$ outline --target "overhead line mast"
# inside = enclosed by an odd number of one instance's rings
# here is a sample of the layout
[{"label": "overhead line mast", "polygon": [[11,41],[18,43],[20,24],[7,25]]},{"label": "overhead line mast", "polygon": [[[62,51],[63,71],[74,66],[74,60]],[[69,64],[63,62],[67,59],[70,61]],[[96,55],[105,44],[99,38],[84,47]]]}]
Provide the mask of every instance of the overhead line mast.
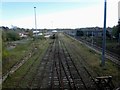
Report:
[{"label": "overhead line mast", "polygon": [[107,0],[105,0],[104,3],[104,24],[103,35],[102,48],[102,60],[101,64],[104,68],[105,64],[105,57],[106,45],[106,17],[107,5]]}]

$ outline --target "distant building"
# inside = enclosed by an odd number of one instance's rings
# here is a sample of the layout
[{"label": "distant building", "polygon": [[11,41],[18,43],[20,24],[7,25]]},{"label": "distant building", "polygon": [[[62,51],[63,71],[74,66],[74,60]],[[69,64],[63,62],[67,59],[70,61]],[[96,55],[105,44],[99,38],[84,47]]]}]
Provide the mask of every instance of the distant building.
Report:
[{"label": "distant building", "polygon": [[39,36],[43,35],[43,33],[37,30],[38,31],[34,30],[36,31],[33,31],[33,36]]},{"label": "distant building", "polygon": [[[76,36],[74,35],[79,36],[84,36],[82,35],[87,36],[93,36],[91,35],[98,37],[102,37],[103,33],[102,35],[103,31],[103,28],[97,27],[91,27],[89,28],[79,28],[71,30],[65,30],[64,32],[72,36]],[[112,31],[112,28],[107,28],[108,33],[111,35]]]},{"label": "distant building", "polygon": [[28,37],[28,33],[19,33],[19,35],[21,38],[25,38]]},{"label": "distant building", "polygon": [[81,28],[80,31],[82,31],[85,36],[92,36],[92,32],[94,36],[101,37],[102,35],[103,29],[98,27],[94,27],[96,28],[92,27],[90,28]]}]

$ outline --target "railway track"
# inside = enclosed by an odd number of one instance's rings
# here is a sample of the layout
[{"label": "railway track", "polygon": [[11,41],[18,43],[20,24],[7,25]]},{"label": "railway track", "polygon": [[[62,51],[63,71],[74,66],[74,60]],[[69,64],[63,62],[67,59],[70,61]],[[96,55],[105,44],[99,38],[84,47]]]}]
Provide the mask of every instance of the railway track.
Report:
[{"label": "railway track", "polygon": [[[62,38],[58,36],[54,39],[53,40],[48,47],[42,59],[38,61],[40,62],[39,63],[33,74],[31,71],[32,71],[32,67],[34,67],[34,65],[38,59],[40,59],[39,56],[34,59],[34,60],[27,70],[25,74],[24,74],[19,82],[17,82],[16,88],[20,88],[35,89],[60,90],[100,90],[95,80],[92,75],[86,67],[86,65],[85,67],[81,61],[79,65],[75,63],[78,61],[76,60],[75,60],[68,49],[68,48],[72,51],[71,52],[76,52],[74,48],[74,47],[71,46],[67,47],[67,46]],[[31,76],[31,78],[28,77],[29,73]],[[81,59],[83,59],[82,57],[81,55]],[[25,82],[26,81],[28,82]]]},{"label": "railway track", "polygon": [[61,90],[65,90],[63,89],[70,90],[99,90],[95,81],[95,80],[92,75],[91,75],[86,67],[82,65],[82,63],[81,62],[80,66],[76,65],[76,64],[73,58],[67,49],[67,48],[65,44],[62,39],[56,38],[49,47],[46,53],[41,62],[40,66],[39,66],[35,76],[34,77],[30,85],[29,86],[30,89],[38,88],[40,89]]},{"label": "railway track", "polygon": [[[73,58],[71,54],[69,53],[68,53],[74,66],[75,67],[78,74],[82,82],[81,86],[83,83],[84,88],[87,90],[89,90],[91,88],[93,90],[97,87],[95,87],[95,82],[92,76],[86,68],[87,67],[83,66],[83,64],[81,61],[79,65],[78,65],[74,62],[78,62],[79,60],[78,58],[77,61],[73,60]],[[68,47],[71,48],[70,50],[72,51],[70,52],[76,52],[74,48],[75,47]],[[67,49],[64,43],[63,42],[63,46],[64,44],[66,51]],[[72,53],[72,54],[73,54],[74,53]],[[75,58],[76,58],[76,57],[75,56]]]},{"label": "railway track", "polygon": [[83,82],[83,79],[80,74],[74,62],[73,61],[72,57],[71,56],[68,52],[64,44],[62,42],[62,44],[64,47],[63,51],[65,54],[65,60],[70,73],[71,78],[73,81],[74,88],[73,86],[74,89],[79,89],[79,88],[83,89],[87,89],[87,85],[86,87],[84,80]]},{"label": "railway track", "polygon": [[[62,90],[66,89],[66,90],[70,89],[71,90],[81,90],[79,89],[85,90],[89,90],[89,88],[86,83],[84,79],[86,78],[87,79],[88,77],[83,78],[82,74],[84,73],[86,73],[89,77],[90,79],[90,77],[87,72],[89,72],[84,70],[88,70],[86,69],[83,70],[85,71],[80,72],[80,70],[78,70],[78,68],[75,64],[72,57],[71,56],[68,51],[63,41],[58,38],[57,37],[49,48],[52,48],[47,51],[47,57],[45,54],[46,61],[44,58],[42,62],[44,63],[42,68],[42,66],[39,67],[39,69],[44,68],[43,70],[38,70],[37,74],[34,79],[32,83],[31,88],[36,88],[47,89],[54,90],[58,89]],[[94,83],[89,83],[92,89],[96,88],[95,87],[94,85],[91,85],[92,84]],[[35,84],[36,86],[32,85]],[[92,82],[92,80],[90,81]],[[36,81],[38,82],[35,82]]]},{"label": "railway track", "polygon": [[[120,56],[107,50],[106,51],[105,53],[106,55],[105,54],[106,58],[110,59],[111,61],[115,63],[115,64],[120,66],[120,59],[119,61]],[[102,50],[102,48],[96,45],[91,43],[79,38],[75,37],[69,35],[69,36],[74,38],[79,41],[85,44],[87,44],[85,45],[92,49],[96,51],[101,54]]]},{"label": "railway track", "polygon": [[[33,81],[29,83],[29,88],[32,88],[30,89],[35,88],[41,88],[43,83],[43,79],[44,80],[46,76],[47,70],[50,70],[48,69],[49,63],[51,61],[49,61],[51,57],[52,45],[53,44],[49,45],[49,46],[43,58],[42,57],[42,61],[40,61],[40,63],[36,71],[36,73],[33,78],[32,80]],[[53,42],[52,41],[52,43],[53,43]]]},{"label": "railway track", "polygon": [[[107,50],[106,49],[105,55],[106,53],[106,58],[109,58],[111,61],[120,66],[120,59],[119,61],[120,56],[118,56],[118,55]],[[93,44],[92,46],[91,43],[83,40],[81,39],[77,39],[85,43],[89,46],[95,49],[96,50],[100,51],[101,52],[102,52],[102,48],[98,46]]]},{"label": "railway track", "polygon": [[[74,62],[78,62],[74,64],[77,66],[78,63],[78,69],[79,68],[80,68],[80,72],[83,71],[82,73],[84,73],[83,78],[84,78],[85,82],[85,83],[87,87],[88,88],[92,88],[92,90],[94,89],[97,90],[108,90],[106,89],[110,90],[114,90],[115,86],[114,88],[114,85],[112,81],[107,85],[107,84],[102,86],[98,85],[98,82],[96,82],[96,77],[100,77],[100,75],[98,73],[94,72],[88,67],[89,65],[86,61],[84,57],[82,57],[80,53],[79,53],[77,49],[79,47],[75,47],[77,46],[71,43],[67,43],[69,44],[67,46],[66,44],[67,48],[71,48],[69,52],[70,52],[71,56],[73,56],[74,60]],[[85,78],[86,78],[90,80],[86,80]],[[106,82],[104,79],[103,81],[106,83]],[[82,66],[80,67],[79,66],[80,64]],[[84,76],[85,74],[87,76],[85,77]],[[73,54],[76,53],[76,55]]]},{"label": "railway track", "polygon": [[[31,81],[29,77],[28,79],[28,76],[30,73],[34,79],[34,75],[35,76],[39,66],[38,66],[34,72],[34,73],[31,74],[32,69],[33,66],[34,68],[34,64],[35,64],[37,60],[40,60],[40,56],[39,58],[40,51],[37,51],[40,49],[36,49],[38,50],[34,53],[34,55],[31,56],[34,57],[36,53],[37,54],[38,54],[36,57],[37,58],[34,58],[32,63],[31,64],[28,68],[26,72],[26,74],[25,72],[21,78],[20,78],[19,82],[16,82],[15,88],[29,88],[30,84],[31,86],[32,78]],[[45,45],[47,43],[45,42],[41,45]],[[40,66],[41,61],[39,64]],[[25,80],[26,80],[28,81],[26,82]],[[23,83],[24,80],[25,82]],[[46,55],[46,54],[45,53],[45,55]],[[39,52],[39,53],[38,53],[38,52]]]},{"label": "railway track", "polygon": [[22,64],[24,64],[33,54],[34,56],[35,51],[33,46],[29,51],[27,51],[23,57],[17,62],[13,65],[11,67],[6,73],[3,73],[2,78],[2,82],[4,82],[7,78],[7,77],[15,72],[18,68],[22,66]]}]

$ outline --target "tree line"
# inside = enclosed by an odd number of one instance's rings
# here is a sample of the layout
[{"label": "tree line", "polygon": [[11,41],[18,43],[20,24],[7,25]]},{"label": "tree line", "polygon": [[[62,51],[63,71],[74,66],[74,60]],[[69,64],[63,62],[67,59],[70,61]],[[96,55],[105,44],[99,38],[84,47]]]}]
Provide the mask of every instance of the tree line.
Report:
[{"label": "tree line", "polygon": [[[21,39],[19,35],[19,32],[27,32],[28,33],[28,37],[33,37],[33,34],[31,29],[18,28],[14,29],[10,29],[7,27],[2,26],[1,29],[2,27],[2,38],[3,42],[9,41],[13,41],[20,40]],[[119,39],[120,37],[119,38],[120,28],[120,20],[119,18],[118,25],[114,26],[112,29],[112,33],[111,34],[113,35],[110,36],[109,32],[107,30],[106,34],[108,37],[115,36],[114,37],[115,39]],[[83,35],[83,32],[79,33]],[[65,30],[66,30],[66,29],[65,28]]]},{"label": "tree line", "polygon": [[119,39],[120,37],[119,38],[120,30],[120,20],[119,18],[118,25],[114,26],[112,32],[113,36],[117,39]]}]

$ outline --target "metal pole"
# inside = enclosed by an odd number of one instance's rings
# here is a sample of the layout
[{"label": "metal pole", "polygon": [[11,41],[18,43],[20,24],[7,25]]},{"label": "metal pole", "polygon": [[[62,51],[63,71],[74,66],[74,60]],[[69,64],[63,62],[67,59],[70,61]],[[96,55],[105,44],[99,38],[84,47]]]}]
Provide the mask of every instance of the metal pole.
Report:
[{"label": "metal pole", "polygon": [[106,11],[107,7],[106,9],[107,3],[107,1],[105,0],[104,5],[104,23],[103,36],[102,49],[102,66],[105,66],[105,56],[106,44]]},{"label": "metal pole", "polygon": [[37,27],[36,16],[36,7],[34,7],[34,11],[35,17],[35,24],[36,34],[36,38],[37,36]]}]

